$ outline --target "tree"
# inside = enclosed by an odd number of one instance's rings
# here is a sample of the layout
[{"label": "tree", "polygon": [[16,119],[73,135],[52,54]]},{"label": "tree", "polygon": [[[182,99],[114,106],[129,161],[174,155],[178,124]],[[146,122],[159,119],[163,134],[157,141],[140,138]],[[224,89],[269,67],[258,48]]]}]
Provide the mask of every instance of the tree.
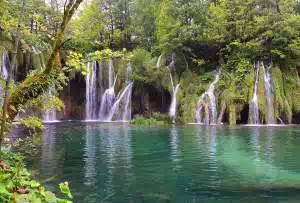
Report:
[{"label": "tree", "polygon": [[[4,109],[7,110],[7,116],[5,111],[4,111],[3,123],[11,123],[17,114],[27,102],[40,96],[51,87],[54,85],[59,86],[63,82],[64,70],[61,66],[59,54],[60,50],[64,43],[65,39],[65,30],[73,15],[83,0],[69,0],[64,7],[64,13],[62,21],[56,36],[56,39],[53,46],[52,52],[49,58],[45,69],[38,71],[36,71],[31,74],[22,82],[16,88],[9,96],[5,105],[4,104]],[[12,67],[15,61],[12,59]],[[2,132],[4,129],[4,125],[2,125]],[[0,137],[3,138],[3,133]],[[15,39],[18,41],[18,38]]]}]

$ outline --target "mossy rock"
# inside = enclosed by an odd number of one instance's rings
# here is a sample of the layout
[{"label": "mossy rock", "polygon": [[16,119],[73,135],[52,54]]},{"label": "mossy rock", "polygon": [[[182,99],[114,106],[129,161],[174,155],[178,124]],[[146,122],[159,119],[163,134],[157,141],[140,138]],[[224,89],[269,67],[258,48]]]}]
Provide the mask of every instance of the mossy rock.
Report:
[{"label": "mossy rock", "polygon": [[193,95],[187,96],[182,99],[181,102],[180,108],[179,110],[180,114],[180,118],[183,122],[184,123],[190,123],[195,122],[195,113],[197,105],[197,104],[199,97],[199,96],[195,94]]}]

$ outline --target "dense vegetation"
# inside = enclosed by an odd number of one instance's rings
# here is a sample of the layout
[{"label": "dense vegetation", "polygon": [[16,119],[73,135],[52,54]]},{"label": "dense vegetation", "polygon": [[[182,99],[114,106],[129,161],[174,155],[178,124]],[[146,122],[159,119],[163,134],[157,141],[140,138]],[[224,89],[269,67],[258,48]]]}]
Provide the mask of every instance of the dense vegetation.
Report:
[{"label": "dense vegetation", "polygon": [[[294,122],[300,109],[298,69],[300,49],[300,28],[299,1],[295,0],[282,1],[278,0],[261,1],[257,0],[235,1],[228,0],[210,1],[186,0],[175,1],[143,0],[93,0],[84,3],[66,30],[67,40],[60,42],[63,49],[60,62],[68,70],[57,74],[49,75],[48,81],[58,81],[50,85],[42,84],[48,87],[55,87],[50,91],[61,89],[71,71],[86,72],[85,61],[90,60],[90,54],[94,53],[92,59],[100,61],[109,58],[118,58],[125,50],[127,57],[133,64],[133,73],[132,78],[135,83],[135,94],[148,94],[152,92],[171,91],[168,73],[164,67],[169,64],[173,58],[176,62],[171,71],[176,83],[181,84],[178,96],[178,112],[177,119],[184,123],[195,121],[194,112],[200,95],[207,89],[208,85],[213,79],[217,68],[222,68],[221,80],[217,84],[216,93],[219,111],[224,108],[223,121],[233,124],[247,120],[247,109],[252,98],[255,80],[255,69],[254,64],[258,61],[264,62],[265,66],[272,63],[272,78],[274,97],[274,113],[276,118],[286,123]],[[33,52],[32,47],[44,53],[47,59],[51,56],[51,48],[59,31],[61,21],[63,17],[64,3],[54,0],[49,3],[38,0],[25,0],[19,1],[1,0],[1,47],[13,53],[15,40],[21,44],[18,49],[20,53]],[[261,120],[265,122],[267,112],[263,89],[264,85],[260,83],[258,92]],[[28,69],[38,71],[41,65],[38,61],[27,62],[24,55],[16,57],[20,66],[33,66]],[[152,112],[160,110],[153,109],[148,111],[136,112],[147,117],[152,116]],[[59,75],[60,80],[52,80]],[[27,96],[18,94],[18,98]],[[143,101],[147,106],[150,101]],[[21,102],[23,107],[27,102]],[[16,112],[9,116],[14,117]]]},{"label": "dense vegetation", "polygon": [[[220,122],[225,122],[230,124],[247,123],[249,115],[249,108],[253,95],[256,78],[256,66],[259,62],[270,69],[273,98],[274,114],[276,121],[286,123],[299,122],[300,102],[300,81],[299,77],[300,55],[300,2],[296,0],[115,0],[94,0],[83,2],[79,0],[62,1],[58,0],[45,1],[41,0],[0,0],[0,53],[8,52],[10,62],[5,66],[10,67],[8,77],[1,79],[1,100],[2,104],[0,146],[3,141],[5,133],[9,130],[16,115],[24,114],[20,122],[33,133],[43,128],[41,121],[32,115],[46,111],[54,107],[60,110],[65,106],[58,97],[59,93],[69,81],[75,73],[84,75],[89,71],[86,66],[87,61],[107,61],[112,58],[118,62],[117,71],[121,74],[129,61],[132,65],[132,79],[134,83],[134,95],[132,103],[134,115],[142,114],[133,120],[133,124],[150,126],[170,124],[171,120],[156,111],[167,113],[169,103],[165,102],[172,92],[168,69],[164,67],[169,66],[175,84],[180,84],[180,89],[177,95],[177,122],[182,123],[195,122],[195,111],[200,96],[214,79],[217,69],[221,69],[220,81],[216,84],[217,111],[221,113]],[[258,73],[259,80],[258,87],[260,119],[262,123],[266,123],[268,111],[263,72]],[[21,173],[22,186],[31,187],[40,198],[46,198],[35,182],[29,182],[27,172],[25,179]],[[0,192],[6,194],[6,200],[13,198],[17,185],[10,188],[1,186],[6,179],[0,180]],[[7,178],[18,166],[11,165],[12,169],[3,175]],[[156,99],[149,99],[150,95],[155,95]],[[1,64],[6,60],[1,57]],[[12,79],[13,71],[17,72]]]},{"label": "dense vegetation", "polygon": [[68,186],[68,182],[62,183],[59,186],[61,192],[66,199],[57,198],[55,194],[51,192],[46,190],[40,183],[30,178],[30,173],[24,168],[24,164],[23,157],[19,154],[4,150],[1,155],[4,161],[0,161],[0,202],[13,202],[20,203],[29,202],[62,203],[69,203],[72,201],[73,197]]},{"label": "dense vegetation", "polygon": [[[223,105],[225,109],[224,121],[233,124],[237,122],[245,122],[245,113],[252,98],[255,80],[255,69],[254,64],[258,61],[264,62],[265,66],[272,64],[271,74],[273,79],[275,118],[290,124],[300,110],[299,95],[299,80],[298,73],[300,38],[299,32],[300,26],[299,1],[293,0],[284,1],[278,0],[272,0],[262,1],[258,0],[234,1],[229,0],[211,1],[186,0],[174,1],[120,0],[116,1],[94,0],[88,3],[73,22],[70,31],[74,38],[66,43],[65,48],[84,54],[107,48],[114,50],[121,50],[125,48],[132,51],[134,57],[132,58],[134,71],[133,78],[136,84],[135,92],[143,92],[144,88],[150,86],[155,91],[159,92],[163,89],[171,91],[168,74],[163,67],[171,62],[172,55],[176,57],[176,64],[172,71],[173,76],[177,82],[181,84],[179,95],[179,113],[178,118],[183,122],[195,122],[194,113],[199,97],[207,88],[214,76],[214,72],[218,67],[222,68],[221,80],[216,85],[219,111]],[[262,122],[266,120],[266,104],[264,96],[264,84],[260,82],[259,89],[259,103]],[[158,56],[161,56],[160,69],[156,69]]]}]

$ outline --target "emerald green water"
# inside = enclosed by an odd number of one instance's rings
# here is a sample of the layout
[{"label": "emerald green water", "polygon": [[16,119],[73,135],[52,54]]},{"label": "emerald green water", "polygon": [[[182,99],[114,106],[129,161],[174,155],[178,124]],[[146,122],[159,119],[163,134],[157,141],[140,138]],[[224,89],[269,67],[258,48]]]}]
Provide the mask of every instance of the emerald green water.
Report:
[{"label": "emerald green water", "polygon": [[107,202],[211,202],[300,202],[300,127],[218,127],[190,126],[171,128],[144,128],[130,127],[125,124],[59,123],[46,126],[42,143],[40,156],[29,166],[35,170],[39,178],[48,188],[55,191],[58,183],[69,180],[76,202],[86,202],[90,203]]}]

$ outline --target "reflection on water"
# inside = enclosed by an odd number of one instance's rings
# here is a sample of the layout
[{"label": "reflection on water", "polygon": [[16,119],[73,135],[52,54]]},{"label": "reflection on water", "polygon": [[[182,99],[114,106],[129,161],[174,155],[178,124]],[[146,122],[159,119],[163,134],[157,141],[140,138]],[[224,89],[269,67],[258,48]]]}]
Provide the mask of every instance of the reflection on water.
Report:
[{"label": "reflection on water", "polygon": [[84,152],[85,150],[85,159],[84,157],[85,163],[85,178],[86,180],[84,184],[85,184],[88,186],[94,185],[96,182],[96,176],[97,172],[96,167],[96,152],[97,148],[96,144],[97,144],[96,140],[97,136],[93,136],[92,134],[92,130],[91,126],[87,125],[86,128],[85,136],[86,142]]},{"label": "reflection on water", "polygon": [[261,145],[260,147],[259,136],[260,138],[259,133],[260,132],[258,128],[253,128],[251,134],[251,144],[253,148],[253,150],[255,154],[255,159],[258,160],[260,159],[259,155],[260,153]]},{"label": "reflection on water", "polygon": [[70,181],[72,190],[77,202],[86,202],[90,203],[103,202],[242,202],[287,202],[300,201],[300,143],[299,128],[295,127],[284,128],[246,127],[207,127],[203,126],[162,128],[133,128],[125,124],[84,124],[60,123],[46,126],[41,149],[41,158],[31,165],[38,168],[41,180],[53,191],[58,183],[66,180]]},{"label": "reflection on water", "polygon": [[175,171],[180,170],[181,166],[180,167],[181,156],[181,152],[179,147],[180,145],[179,135],[178,134],[176,126],[171,128],[170,138],[171,154],[171,158],[174,163],[174,169]]},{"label": "reflection on water", "polygon": [[[40,166],[39,177],[42,181],[40,182],[45,183],[49,181],[51,181],[56,178],[60,175],[61,171],[60,165],[63,164],[64,160],[65,157],[63,156],[64,148],[59,148],[60,142],[63,142],[63,140],[57,140],[56,137],[56,126],[54,125],[49,125],[45,130],[42,138],[41,153],[40,161],[39,162]],[[53,189],[53,187],[50,188]]]}]

